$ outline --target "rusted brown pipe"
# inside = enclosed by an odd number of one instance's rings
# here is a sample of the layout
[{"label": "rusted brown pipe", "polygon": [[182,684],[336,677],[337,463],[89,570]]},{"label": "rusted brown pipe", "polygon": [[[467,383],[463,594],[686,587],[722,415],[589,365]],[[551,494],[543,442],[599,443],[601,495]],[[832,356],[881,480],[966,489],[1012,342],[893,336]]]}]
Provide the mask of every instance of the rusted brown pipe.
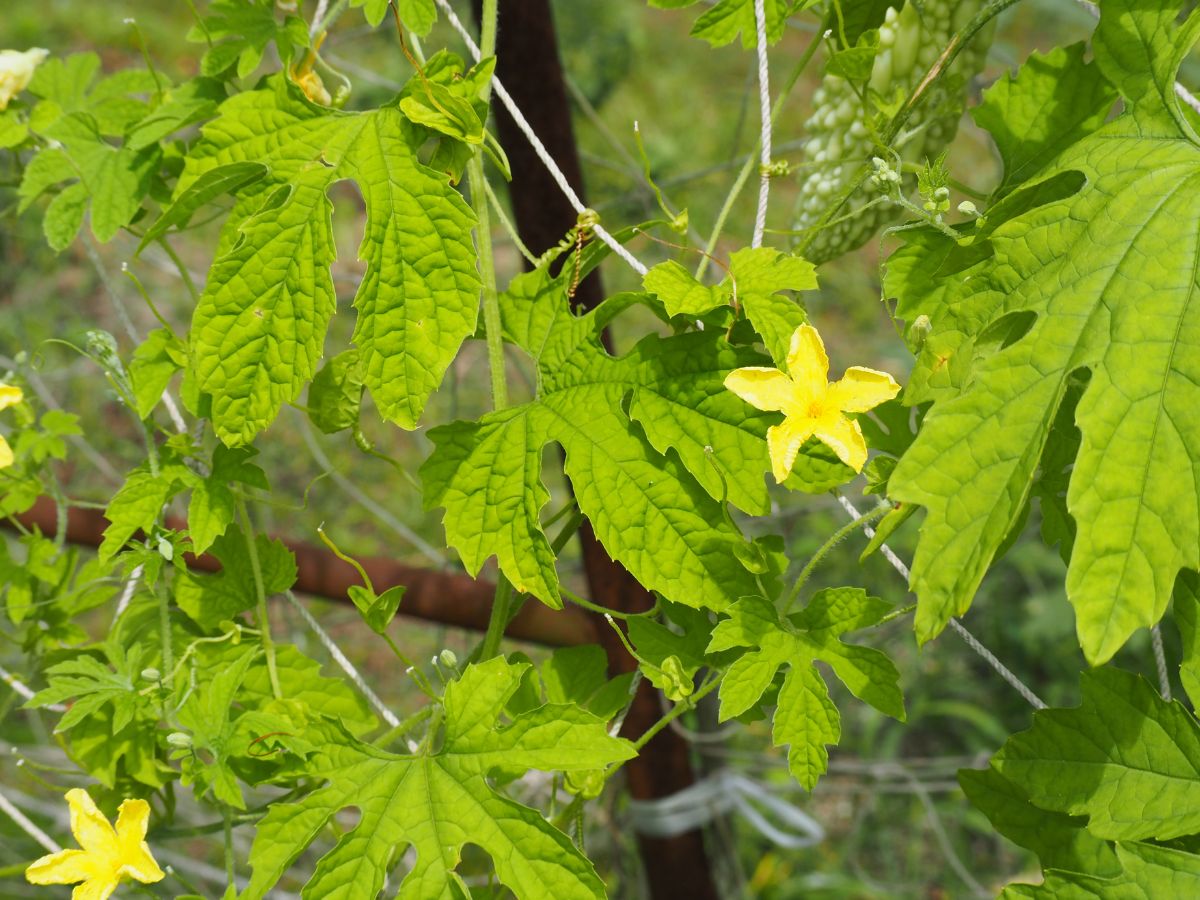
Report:
[{"label": "rusted brown pipe", "polygon": [[[464,575],[409,566],[386,558],[369,557],[359,560],[379,592],[401,584],[407,589],[398,614],[441,624],[481,631],[486,630],[495,588],[493,584]],[[298,576],[294,589],[299,593],[348,603],[347,588],[362,582],[356,570],[322,546],[279,538],[296,557]],[[553,646],[570,646],[594,641],[594,629],[586,615],[573,606],[556,612],[535,601],[526,604],[507,632],[513,638]],[[99,510],[71,507],[67,512],[66,538],[71,544],[98,547],[109,522]],[[53,535],[57,526],[57,506],[48,498],[41,498],[29,511],[16,517],[25,527]],[[209,553],[196,557],[186,556],[188,567],[201,571],[218,571],[221,564]],[[168,519],[168,527],[182,529],[185,523]]]}]

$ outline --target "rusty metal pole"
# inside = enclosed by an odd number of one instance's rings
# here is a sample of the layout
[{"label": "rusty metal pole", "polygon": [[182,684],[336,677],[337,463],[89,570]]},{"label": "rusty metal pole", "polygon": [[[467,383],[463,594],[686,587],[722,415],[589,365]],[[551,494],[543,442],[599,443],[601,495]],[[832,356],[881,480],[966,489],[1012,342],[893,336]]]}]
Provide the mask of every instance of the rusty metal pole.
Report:
[{"label": "rusty metal pole", "polygon": [[[582,174],[549,0],[500,0],[496,73],[579,195],[584,196]],[[512,168],[511,198],[516,225],[523,240],[536,255],[555,245],[576,222],[576,214],[505,110],[494,107],[499,134]],[[656,900],[717,900],[718,894],[702,833],[699,829],[669,838],[637,837],[650,894]],[[695,783],[689,744],[671,729],[664,729],[624,768],[630,794],[641,801],[667,797]],[[580,532],[586,574],[592,601],[614,610],[634,612],[650,609],[655,598],[622,567],[611,559],[586,525]],[[643,682],[624,724],[624,735],[637,737],[662,716],[657,696],[649,682]],[[633,670],[636,665],[603,617],[595,616],[596,639],[607,652],[609,669],[613,675]],[[582,281],[574,299],[588,309],[604,299],[598,273]],[[475,13],[479,16],[480,0],[475,0]]]}]

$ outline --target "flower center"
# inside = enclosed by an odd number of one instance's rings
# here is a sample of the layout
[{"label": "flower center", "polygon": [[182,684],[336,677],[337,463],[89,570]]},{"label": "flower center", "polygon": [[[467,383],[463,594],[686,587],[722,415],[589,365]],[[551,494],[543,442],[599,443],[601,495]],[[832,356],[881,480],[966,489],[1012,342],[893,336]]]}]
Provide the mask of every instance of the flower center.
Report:
[{"label": "flower center", "polygon": [[808,403],[805,414],[809,418],[818,419],[823,417],[826,412],[826,407],[823,399],[813,399]]}]

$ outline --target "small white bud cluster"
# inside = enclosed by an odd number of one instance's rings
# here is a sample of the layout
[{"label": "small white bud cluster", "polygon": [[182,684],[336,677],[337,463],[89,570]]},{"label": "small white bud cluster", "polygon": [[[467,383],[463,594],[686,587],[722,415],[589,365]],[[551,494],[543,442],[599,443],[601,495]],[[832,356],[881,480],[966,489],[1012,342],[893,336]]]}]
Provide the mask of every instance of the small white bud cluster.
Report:
[{"label": "small white bud cluster", "polygon": [[871,159],[873,170],[870,180],[873,187],[881,193],[890,194],[895,190],[900,188],[902,180],[901,175],[897,172],[881,157],[876,156]]}]

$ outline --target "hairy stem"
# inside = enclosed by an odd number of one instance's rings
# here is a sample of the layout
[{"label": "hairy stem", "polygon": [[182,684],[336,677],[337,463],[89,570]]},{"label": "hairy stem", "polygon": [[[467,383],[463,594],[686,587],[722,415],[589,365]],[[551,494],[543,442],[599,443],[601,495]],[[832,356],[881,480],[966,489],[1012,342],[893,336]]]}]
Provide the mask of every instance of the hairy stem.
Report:
[{"label": "hairy stem", "polygon": [[272,693],[276,699],[284,699],[278,676],[274,643],[271,635],[267,601],[254,530],[245,501],[240,496],[237,500],[237,507],[253,575],[256,601],[256,616],[259,624],[260,638],[266,658]]},{"label": "hairy stem", "polygon": [[846,524],[832,535],[815,553],[801,571],[785,602],[782,612],[785,616],[799,597],[802,588],[812,573],[834,547],[855,531],[865,527],[883,516],[893,508],[888,504],[881,505]]}]

